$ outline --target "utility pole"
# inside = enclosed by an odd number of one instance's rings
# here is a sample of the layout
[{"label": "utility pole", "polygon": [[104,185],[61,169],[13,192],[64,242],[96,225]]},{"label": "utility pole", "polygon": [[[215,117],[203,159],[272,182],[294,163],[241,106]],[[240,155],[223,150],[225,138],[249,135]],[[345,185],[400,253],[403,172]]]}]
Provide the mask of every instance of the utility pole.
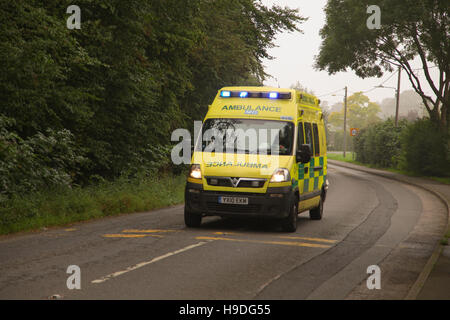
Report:
[{"label": "utility pole", "polygon": [[345,160],[346,152],[346,127],[347,109],[347,86],[345,87],[344,104],[344,147],[343,154]]},{"label": "utility pole", "polygon": [[400,85],[401,77],[401,66],[399,66],[398,73],[398,80],[397,89],[396,102],[396,106],[395,123],[395,127],[399,126],[398,125],[399,110],[399,106]]}]

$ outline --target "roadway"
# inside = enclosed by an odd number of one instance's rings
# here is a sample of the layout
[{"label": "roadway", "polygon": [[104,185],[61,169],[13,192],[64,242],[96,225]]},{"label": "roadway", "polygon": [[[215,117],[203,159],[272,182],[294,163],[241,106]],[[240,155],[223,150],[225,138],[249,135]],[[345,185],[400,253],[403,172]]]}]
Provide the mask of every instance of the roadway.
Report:
[{"label": "roadway", "polygon": [[[322,221],[309,220],[307,212],[300,214],[297,233],[283,233],[276,224],[270,222],[212,217],[204,218],[201,228],[193,229],[184,227],[182,205],[149,212],[129,214],[30,233],[0,237],[0,299],[47,299],[55,295],[63,299],[401,299],[405,297],[422,270],[446,226],[447,212],[443,204],[432,194],[420,188],[355,170],[329,165],[328,174],[330,185]],[[366,285],[367,269],[371,265],[378,265],[381,271],[381,290],[369,290]],[[78,265],[81,271],[81,289],[69,290],[65,283],[69,276],[66,272],[68,265]]]}]

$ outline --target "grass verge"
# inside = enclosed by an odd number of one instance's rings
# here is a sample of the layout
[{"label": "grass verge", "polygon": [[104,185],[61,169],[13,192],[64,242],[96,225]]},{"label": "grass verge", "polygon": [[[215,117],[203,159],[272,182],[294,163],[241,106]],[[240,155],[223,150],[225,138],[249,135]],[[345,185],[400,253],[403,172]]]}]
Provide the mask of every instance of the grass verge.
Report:
[{"label": "grass verge", "polygon": [[346,157],[344,158],[342,153],[328,153],[327,156],[328,159],[347,162],[367,167],[369,168],[380,169],[409,176],[428,178],[445,184],[450,184],[450,177],[441,177],[423,176],[410,172],[393,168],[385,168],[368,164],[362,163],[352,159],[356,158],[351,152],[347,152],[349,153],[346,153]]},{"label": "grass verge", "polygon": [[72,189],[47,191],[25,196],[17,196],[0,204],[0,234],[5,234],[67,224],[82,221],[125,213],[145,211],[182,203],[184,199],[185,175],[178,176],[166,176],[159,178],[150,178],[131,180],[120,179],[116,181],[103,183],[99,185]]},{"label": "grass verge", "polygon": [[442,244],[440,245],[449,245],[450,231],[449,229],[446,234],[444,236],[440,243]]},{"label": "grass verge", "polygon": [[346,152],[346,154],[345,159],[342,152],[338,152],[340,153],[327,153],[327,158],[330,159],[339,161],[343,161],[352,163],[356,164],[360,164],[360,163],[352,159],[356,158],[353,152]]}]

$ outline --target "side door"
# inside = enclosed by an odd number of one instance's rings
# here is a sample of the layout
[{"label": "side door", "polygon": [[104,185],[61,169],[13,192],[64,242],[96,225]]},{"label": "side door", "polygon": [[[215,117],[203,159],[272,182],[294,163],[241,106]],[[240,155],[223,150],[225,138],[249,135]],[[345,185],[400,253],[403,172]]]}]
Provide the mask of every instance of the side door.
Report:
[{"label": "side door", "polygon": [[323,167],[322,175],[320,175],[319,182],[321,190],[324,182],[325,184],[327,180],[327,149],[326,136],[325,127],[323,123],[322,122],[319,126],[319,130],[321,142],[321,159],[319,163],[322,163]]},{"label": "side door", "polygon": [[310,146],[310,149],[312,154],[311,161],[308,163],[303,164],[299,164],[299,181],[302,181],[302,189],[299,188],[300,194],[303,195],[313,191],[313,185],[310,179],[314,177],[314,170],[311,169],[314,167],[314,151],[313,130],[311,122],[303,122],[304,134],[304,143]]},{"label": "side door", "polygon": [[314,141],[314,156],[311,160],[311,173],[310,177],[313,181],[310,182],[314,185],[313,186],[311,191],[317,192],[321,190],[323,184],[324,178],[325,166],[323,152],[325,151],[322,143],[323,137],[319,133],[318,123],[313,123],[312,125]]},{"label": "side door", "polygon": [[[304,177],[305,167],[303,163],[299,162],[295,164],[295,170],[297,171],[296,178],[296,183],[298,187],[299,193],[300,194],[304,193],[303,192],[304,184]],[[297,143],[296,150],[300,150],[301,145],[305,144],[304,133],[304,129],[303,122],[299,121],[297,127]],[[295,188],[297,186],[294,186],[294,190]]]}]

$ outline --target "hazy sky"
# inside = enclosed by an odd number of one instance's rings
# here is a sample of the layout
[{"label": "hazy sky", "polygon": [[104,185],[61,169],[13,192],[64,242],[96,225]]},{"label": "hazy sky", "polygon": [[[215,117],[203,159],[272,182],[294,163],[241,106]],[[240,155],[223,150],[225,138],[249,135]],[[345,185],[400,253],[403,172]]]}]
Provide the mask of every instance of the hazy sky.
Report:
[{"label": "hazy sky", "polygon": [[[279,87],[289,87],[298,81],[316,94],[323,101],[328,101],[330,105],[342,101],[344,92],[343,87],[348,86],[349,94],[359,91],[366,91],[380,84],[392,74],[386,72],[382,78],[371,78],[361,79],[351,70],[333,75],[329,75],[324,71],[317,71],[313,68],[315,57],[318,53],[322,39],[318,33],[326,21],[323,9],[326,4],[327,0],[261,0],[266,5],[277,4],[281,6],[286,6],[299,9],[301,15],[310,19],[301,25],[299,29],[303,30],[303,34],[298,32],[292,33],[285,32],[277,36],[275,43],[278,47],[272,49],[268,52],[274,59],[265,61],[266,72],[275,78],[265,80],[265,85]],[[371,100],[380,102],[385,98],[391,98],[395,96],[395,89],[378,88],[366,94]],[[400,91],[412,89],[406,73],[402,71]],[[397,75],[393,75],[383,86],[397,87]],[[343,88],[336,94],[340,96],[323,95]],[[413,64],[414,67],[421,68],[420,64],[416,60]],[[437,69],[431,69],[436,79]],[[423,72],[419,78],[424,79]],[[423,87],[428,88],[423,81]],[[426,91],[431,94],[431,89]]]}]

